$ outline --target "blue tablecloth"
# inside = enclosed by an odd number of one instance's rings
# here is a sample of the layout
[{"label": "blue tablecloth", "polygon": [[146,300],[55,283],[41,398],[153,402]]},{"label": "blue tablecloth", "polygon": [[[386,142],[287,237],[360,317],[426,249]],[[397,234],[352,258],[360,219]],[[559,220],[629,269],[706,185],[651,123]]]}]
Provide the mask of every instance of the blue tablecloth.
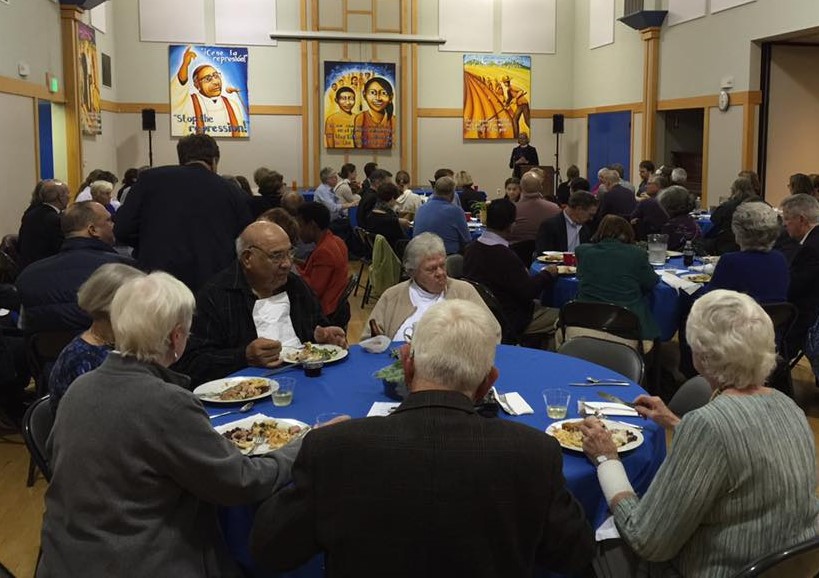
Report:
[{"label": "blue tablecloth", "polygon": [[702,215],[697,218],[697,223],[700,229],[703,236],[705,236],[708,231],[713,227],[710,217],[710,215]]},{"label": "blue tablecloth", "polygon": [[[616,373],[585,361],[534,349],[500,345],[495,361],[501,375],[495,385],[500,393],[518,391],[534,410],[534,414],[514,417],[503,415],[503,419],[514,420],[544,431],[553,420],[547,418],[542,393],[543,389],[564,387],[572,392],[568,418],[578,418],[576,401],[582,397],[589,401],[601,400],[595,393],[600,389],[629,400],[644,392],[639,386],[567,387],[567,383],[585,380],[588,375],[597,378],[623,378]],[[356,418],[365,417],[374,401],[391,401],[384,395],[381,381],[371,376],[375,371],[391,363],[388,353],[369,354],[354,345],[345,360],[325,366],[322,376],[308,379],[297,369],[283,374],[297,378],[293,404],[284,408],[275,407],[269,399],[257,403],[253,410],[275,418],[293,418],[313,425],[318,414],[326,412],[342,412]],[[594,527],[599,526],[608,515],[607,507],[598,483],[595,469],[581,453],[563,450],[563,471],[569,487],[581,504]],[[623,461],[632,485],[640,495],[645,492],[666,454],[664,431],[653,423],[637,418],[614,418],[643,425],[645,441],[641,446],[623,455]],[[233,555],[254,577],[267,575],[254,571],[247,544],[255,506],[222,508],[221,519],[227,541]],[[290,577],[322,576],[322,557],[318,556],[303,567],[286,575]],[[212,420],[216,426],[240,419],[242,415],[232,415]],[[249,368],[237,373],[241,375],[261,375],[265,370]],[[224,406],[207,406],[212,415],[224,410]]]},{"label": "blue tablecloth", "polygon": [[[655,320],[660,328],[660,340],[665,341],[671,340],[678,330],[680,314],[680,297],[676,289],[660,281],[649,296],[650,308]],[[575,276],[561,276],[551,292],[545,291],[542,296],[541,300],[544,305],[558,308],[575,298],[579,290],[579,282]],[[681,257],[669,259],[664,269],[685,269]],[[530,272],[536,273],[542,270],[546,265],[535,260],[530,267]],[[654,268],[657,273],[661,274],[661,268]],[[701,264],[698,260],[696,264]]]}]

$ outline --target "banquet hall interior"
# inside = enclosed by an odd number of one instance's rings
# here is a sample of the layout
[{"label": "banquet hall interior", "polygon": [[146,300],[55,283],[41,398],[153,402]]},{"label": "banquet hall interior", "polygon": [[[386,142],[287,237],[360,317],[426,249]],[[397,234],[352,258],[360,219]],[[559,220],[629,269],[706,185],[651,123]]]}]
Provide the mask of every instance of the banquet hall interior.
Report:
[{"label": "banquet hall interior", "polygon": [[[221,76],[246,74],[242,88],[219,97],[248,113],[243,121],[229,111],[230,124],[245,124],[241,133],[218,134],[219,174],[246,177],[255,196],[260,193],[252,175],[262,166],[280,174],[284,187],[312,200],[326,166],[338,171],[353,162],[362,182],[366,162],[395,175],[406,170],[409,188],[427,196],[441,167],[465,172],[487,201],[502,199],[511,170],[510,153],[524,131],[547,174],[543,191],[557,191],[571,165],[593,186],[599,186],[598,171],[618,163],[625,168],[621,178],[637,186],[641,181],[641,161],[651,160],[656,167],[682,167],[687,174],[686,186],[703,213],[728,201],[739,172],[754,171],[759,177],[761,199],[776,209],[789,195],[790,175],[819,173],[819,76],[819,4],[814,0],[247,0],[0,0],[0,116],[6,135],[0,142],[0,236],[17,235],[36,184],[47,178],[66,183],[72,202],[95,168],[116,174],[115,195],[127,170],[176,165],[179,138],[202,127],[183,126],[186,112],[174,102],[174,82],[182,77],[182,54],[196,46],[200,61],[224,66]],[[41,475],[28,487],[29,454],[18,432],[0,437],[0,516],[7,521],[0,530],[0,561],[16,576],[35,575],[47,482]],[[330,145],[328,117],[341,108],[331,70],[346,63],[368,63],[381,76],[390,77],[391,127],[386,146],[381,136],[343,146]],[[364,332],[378,296],[362,303],[370,264],[352,239],[348,275],[362,275],[351,303],[347,340],[353,346]],[[819,431],[819,382],[805,357],[791,369],[794,399],[807,416],[815,440]],[[520,68],[501,58],[511,54],[525,63],[528,85],[519,94],[467,69],[473,61],[505,63],[516,84]],[[479,121],[490,127],[496,119],[511,119],[515,131],[474,130],[482,97],[488,108]],[[676,360],[678,344],[675,325],[660,352]],[[535,412],[546,415],[541,399],[528,399]]]}]

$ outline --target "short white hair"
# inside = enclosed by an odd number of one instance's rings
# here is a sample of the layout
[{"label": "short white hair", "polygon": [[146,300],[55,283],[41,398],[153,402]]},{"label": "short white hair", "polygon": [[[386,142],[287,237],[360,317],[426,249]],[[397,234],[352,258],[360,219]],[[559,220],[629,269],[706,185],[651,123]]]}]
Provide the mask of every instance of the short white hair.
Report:
[{"label": "short white hair", "polygon": [[77,300],[79,307],[93,318],[105,318],[109,315],[113,298],[122,285],[135,277],[145,277],[145,273],[141,271],[123,263],[109,263],[101,266],[80,286],[77,295]]},{"label": "short white hair", "polygon": [[89,186],[89,191],[92,197],[101,194],[99,193],[106,194],[112,193],[114,189],[114,185],[108,181],[100,180],[92,182]]},{"label": "short white hair", "polygon": [[742,389],[750,386],[763,385],[776,363],[775,335],[771,319],[758,303],[748,295],[728,290],[715,290],[696,300],[692,308],[686,325],[686,335],[696,364],[703,375],[720,389],[731,387]]},{"label": "short white hair", "polygon": [[414,330],[411,351],[414,362],[415,376],[448,389],[459,391],[472,395],[487,376],[493,366],[496,348],[501,339],[501,329],[497,321],[488,309],[466,300],[454,299],[443,301],[430,307],[418,322]]},{"label": "short white hair", "polygon": [[681,167],[677,167],[672,170],[671,175],[671,180],[673,184],[685,184],[687,180],[687,171]]},{"label": "short white hair", "polygon": [[742,251],[759,251],[766,252],[770,251],[779,235],[781,229],[778,216],[775,210],[763,202],[744,202],[737,207],[732,218],[732,229],[737,243]]},{"label": "short white hair", "polygon": [[819,222],[819,201],[811,195],[799,193],[787,197],[782,201],[780,207],[785,217],[802,216],[810,223],[815,224]]},{"label": "short white hair", "polygon": [[446,250],[442,239],[437,234],[426,232],[413,237],[405,248],[403,264],[407,273],[411,275],[417,270],[425,259],[435,256],[442,256],[446,257]]},{"label": "short white hair", "polygon": [[111,305],[110,317],[117,348],[123,356],[130,356],[146,362],[158,362],[166,355],[170,347],[170,335],[175,327],[180,326],[189,331],[195,306],[195,300],[193,294],[181,281],[164,272],[154,272],[146,276],[132,279],[124,284],[117,292]]}]

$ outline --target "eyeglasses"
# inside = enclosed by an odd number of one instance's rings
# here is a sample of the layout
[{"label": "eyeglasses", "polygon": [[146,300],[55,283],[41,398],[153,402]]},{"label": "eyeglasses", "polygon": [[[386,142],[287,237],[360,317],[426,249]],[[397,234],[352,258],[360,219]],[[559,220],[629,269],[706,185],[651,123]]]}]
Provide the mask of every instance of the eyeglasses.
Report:
[{"label": "eyeglasses", "polygon": [[291,249],[283,251],[277,251],[270,254],[259,247],[251,244],[247,249],[255,249],[262,253],[272,264],[279,265],[285,261],[290,261],[292,262],[295,256],[295,250],[291,248]]},{"label": "eyeglasses", "polygon": [[201,82],[210,82],[214,80],[218,80],[222,78],[220,73],[215,71],[216,72],[214,72],[210,74],[199,78],[200,83]]}]

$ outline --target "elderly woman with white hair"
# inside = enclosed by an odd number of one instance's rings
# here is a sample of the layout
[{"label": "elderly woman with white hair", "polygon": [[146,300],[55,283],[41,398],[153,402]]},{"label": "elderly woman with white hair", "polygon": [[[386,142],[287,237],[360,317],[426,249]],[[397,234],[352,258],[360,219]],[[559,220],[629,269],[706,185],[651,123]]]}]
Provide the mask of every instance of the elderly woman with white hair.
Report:
[{"label": "elderly woman with white hair", "polygon": [[185,349],[195,305],[193,294],[180,281],[165,273],[157,272],[130,280],[118,290],[111,305],[111,323],[117,347],[98,368],[79,377],[62,399],[49,442],[53,476],[45,498],[46,508],[42,533],[42,556],[35,576],[167,576],[238,577],[243,575],[228,554],[218,527],[216,506],[252,503],[269,497],[275,489],[289,482],[291,465],[300,446],[300,441],[256,459],[242,455],[232,443],[215,431],[199,399],[185,388],[189,378],[166,369]]},{"label": "elderly woman with white hair", "polygon": [[404,254],[403,265],[410,279],[387,289],[378,300],[364,328],[362,339],[372,337],[374,328],[378,334],[387,335],[395,341],[404,341],[412,335],[414,325],[432,305],[446,299],[464,299],[486,307],[482,299],[473,286],[464,281],[448,278],[446,270],[446,251],[442,239],[433,233],[423,233],[414,237],[407,245]]},{"label": "elderly woman with white hair", "polygon": [[110,319],[111,304],[116,293],[121,286],[132,278],[145,276],[142,271],[121,263],[110,263],[101,266],[81,285],[77,293],[77,303],[92,319],[91,326],[75,338],[62,350],[53,367],[48,381],[51,405],[56,410],[60,400],[74,380],[81,375],[98,367],[113,348],[114,337]]},{"label": "elderly woman with white hair", "polygon": [[623,540],[643,560],[634,562],[648,571],[647,576],[729,577],[760,556],[812,538],[817,534],[816,459],[813,435],[802,410],[787,396],[763,385],[776,362],[774,330],[769,316],[750,296],[720,289],[697,300],[688,319],[687,336],[694,355],[694,365],[714,390],[710,402],[680,418],[673,414],[658,397],[638,396],[635,409],[674,434],[671,450],[645,495],[639,498],[631,487],[610,434],[597,419],[587,419],[583,426],[585,454],[596,467],[600,484]]},{"label": "elderly woman with white hair", "polygon": [[92,200],[101,204],[113,215],[116,211],[119,205],[120,204],[114,205],[114,201],[113,197],[114,191],[114,185],[108,181],[101,180],[95,181],[90,185],[90,194]]}]

